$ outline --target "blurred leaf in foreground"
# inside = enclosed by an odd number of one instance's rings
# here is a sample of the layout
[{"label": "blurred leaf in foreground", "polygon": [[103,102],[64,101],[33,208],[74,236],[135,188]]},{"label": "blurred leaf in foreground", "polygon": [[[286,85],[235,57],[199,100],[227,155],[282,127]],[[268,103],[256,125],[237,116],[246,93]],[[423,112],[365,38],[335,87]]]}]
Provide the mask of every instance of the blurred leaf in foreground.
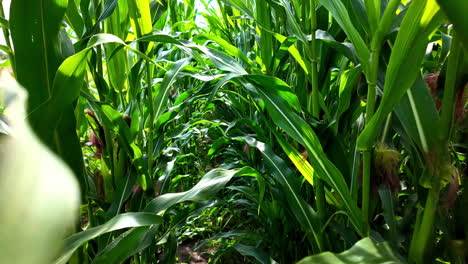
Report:
[{"label": "blurred leaf in foreground", "polygon": [[64,237],[72,231],[74,221],[78,218],[79,198],[79,192],[78,185],[70,169],[40,142],[26,122],[25,109],[26,94],[10,76],[4,73],[0,79],[0,92],[3,96],[5,108],[2,118],[8,123],[7,134],[0,135],[0,202],[0,254],[2,263],[33,264],[49,263],[55,256],[60,247]]}]

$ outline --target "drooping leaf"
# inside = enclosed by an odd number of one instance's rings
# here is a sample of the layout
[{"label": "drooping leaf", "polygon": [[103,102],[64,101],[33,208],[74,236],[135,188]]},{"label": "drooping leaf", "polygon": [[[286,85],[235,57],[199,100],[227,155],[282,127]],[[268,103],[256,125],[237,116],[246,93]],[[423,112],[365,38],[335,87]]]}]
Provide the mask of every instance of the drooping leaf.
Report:
[{"label": "drooping leaf", "polygon": [[242,62],[251,67],[255,67],[252,61],[236,47],[231,44],[222,38],[216,36],[205,34],[201,34],[196,37],[196,40],[209,40],[213,41],[222,47],[224,51],[228,53],[230,55],[236,58],[239,58]]},{"label": "drooping leaf", "polygon": [[189,191],[177,193],[168,193],[160,196],[156,198],[149,202],[145,209],[145,212],[152,212],[160,214],[173,205],[180,202],[189,201],[197,201],[206,200],[214,194],[218,192],[238,171],[234,170],[214,169],[208,173],[191,189]]},{"label": "drooping leaf", "polygon": [[[265,82],[256,82],[256,90],[265,103],[268,111],[274,122],[295,140],[306,148],[309,158],[311,164],[318,177],[330,185],[338,194],[343,201],[348,214],[357,232],[363,232],[360,212],[352,198],[347,185],[343,176],[340,172],[331,162],[325,154],[318,138],[310,126],[298,115],[294,112],[290,105],[287,104],[285,99],[275,94],[276,93],[275,86],[270,83],[267,86]],[[255,80],[256,76],[243,76],[248,80]],[[251,84],[244,84],[247,88]]]},{"label": "drooping leaf", "polygon": [[178,61],[173,64],[166,73],[162,81],[157,90],[154,100],[154,120],[150,120],[150,122],[155,122],[163,113],[166,109],[168,102],[169,96],[169,92],[173,84],[176,80],[177,74],[190,62],[191,58],[186,58]]},{"label": "drooping leaf", "polygon": [[255,258],[258,261],[263,264],[274,264],[279,263],[274,260],[266,253],[254,247],[241,244],[236,244],[232,247],[242,255],[245,256],[251,256]]},{"label": "drooping leaf", "polygon": [[[249,172],[251,168],[247,168],[239,170],[235,170],[215,169],[207,173],[194,187],[187,191],[178,193],[167,193],[157,197],[148,203],[142,214],[147,214],[152,216],[156,221],[152,224],[160,224],[162,219],[159,215],[162,215],[170,207],[178,203],[189,201],[201,201],[209,199],[218,192],[237,174],[242,175],[243,171]],[[101,256],[99,261],[104,261],[111,260],[117,263],[121,262],[135,253],[144,249],[149,246],[148,240],[153,241],[155,232],[149,225],[153,225],[149,222],[144,225],[134,225],[138,228],[131,229],[118,239],[115,244],[112,244],[111,248],[120,248],[122,243],[125,247],[125,253],[109,249],[109,251]],[[67,245],[67,250],[62,255],[64,259],[72,253],[78,247],[75,247],[77,243],[73,241],[70,236]],[[82,243],[92,238],[90,235],[81,235],[83,232],[73,235],[84,238],[79,242]],[[104,225],[116,226],[115,220],[109,224],[110,221]],[[103,233],[92,232],[93,237]]]},{"label": "drooping leaf", "polygon": [[338,254],[327,252],[312,256],[307,257],[296,263],[298,264],[354,264],[398,264],[402,263],[393,253],[389,246],[386,242],[377,243],[367,237],[359,241],[348,250]]},{"label": "drooping leaf", "polygon": [[156,224],[160,224],[162,221],[162,217],[156,214],[147,212],[138,212],[134,213],[129,213],[118,215],[113,218],[104,224],[99,226],[94,227],[73,235],[66,239],[65,244],[66,245],[62,252],[61,256],[54,262],[57,264],[62,263],[66,263],[75,250],[84,243],[103,234],[117,230],[127,228],[134,227],[147,226]]},{"label": "drooping leaf", "polygon": [[293,177],[293,173],[287,166],[284,161],[273,152],[270,146],[253,138],[249,137],[239,137],[238,140],[244,141],[251,146],[259,150],[267,164],[271,169],[271,173],[282,186],[286,189],[285,194],[288,199],[288,201],[297,220],[305,232],[306,232],[310,235],[309,239],[314,249],[319,251],[323,249],[322,241],[322,237],[319,230],[320,221],[317,215],[313,208],[302,198],[298,192],[299,188],[296,181]]}]

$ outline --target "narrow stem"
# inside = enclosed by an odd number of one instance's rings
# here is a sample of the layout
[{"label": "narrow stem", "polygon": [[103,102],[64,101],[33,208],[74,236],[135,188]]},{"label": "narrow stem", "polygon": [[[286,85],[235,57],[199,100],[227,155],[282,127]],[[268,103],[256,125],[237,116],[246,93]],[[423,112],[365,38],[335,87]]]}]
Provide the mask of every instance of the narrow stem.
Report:
[{"label": "narrow stem", "polygon": [[[433,227],[435,215],[439,199],[440,187],[440,179],[446,178],[448,176],[440,174],[447,173],[447,171],[440,169],[433,176],[433,182],[432,187],[429,191],[422,219],[420,225],[416,226],[412,239],[410,247],[409,256],[410,263],[425,263],[428,253],[431,249],[431,245],[430,242],[433,235]],[[455,104],[456,80],[460,61],[462,57],[462,47],[456,34],[455,33],[453,40],[448,62],[447,73],[444,90],[444,95],[442,105],[440,125],[441,129],[441,142],[448,144],[453,121],[454,108]],[[444,167],[444,163],[437,167]]]},{"label": "narrow stem", "polygon": [[368,16],[368,21],[370,28],[371,32],[375,32],[377,27],[378,27],[380,16],[380,0],[365,0],[364,3],[366,8],[366,12]]},{"label": "narrow stem", "polygon": [[450,135],[453,119],[455,103],[456,99],[455,98],[456,90],[457,73],[462,56],[462,46],[459,38],[457,34],[454,34],[450,54],[448,61],[447,73],[444,86],[444,91],[441,112],[441,120],[440,118],[441,125],[440,125],[442,133],[441,137],[444,142],[448,142]]},{"label": "narrow stem", "polygon": [[350,189],[351,194],[352,198],[356,201],[358,200],[358,191],[359,187],[358,185],[360,169],[359,167],[361,158],[360,153],[357,148],[357,144],[354,148],[353,155],[353,163],[351,180]]},{"label": "narrow stem", "polygon": [[152,160],[153,160],[153,141],[154,119],[153,99],[152,82],[152,71],[150,63],[146,63],[147,79],[147,90],[148,102],[149,122],[149,126],[147,136],[147,147],[148,169],[148,174],[149,178],[152,178],[153,164]]},{"label": "narrow stem", "polygon": [[[395,13],[400,3],[400,0],[390,0],[390,1],[381,19],[378,24],[373,36],[371,44],[371,54],[369,64],[369,68],[366,76],[368,84],[368,89],[366,111],[366,126],[370,121],[375,111],[377,82],[379,63],[379,59],[382,42],[386,33],[387,33],[392,24]],[[366,146],[366,152],[363,153],[363,168],[362,191],[362,214],[364,223],[367,233],[369,229],[369,199],[371,170],[372,154],[371,152],[374,142],[371,142],[369,146]],[[368,0],[369,6],[373,6],[374,2]]]},{"label": "narrow stem", "polygon": [[367,151],[363,153],[363,164],[362,187],[362,209],[361,207],[364,226],[364,236],[367,236],[369,229],[369,215],[370,193],[370,187],[371,169],[372,155],[371,151]]},{"label": "narrow stem", "polygon": [[320,219],[323,222],[326,216],[325,213],[326,210],[325,205],[325,195],[323,181],[321,180],[317,177],[315,177],[314,180],[315,187],[314,189],[316,197],[317,207],[317,212]]},{"label": "narrow stem", "polygon": [[318,72],[318,60],[316,52],[317,43],[315,33],[317,29],[316,6],[316,0],[310,0],[310,5],[311,27],[311,43],[310,47],[311,61],[311,70],[312,92],[312,114],[315,118],[319,118],[320,111],[319,100],[319,95]]},{"label": "narrow stem", "polygon": [[366,113],[366,126],[371,119],[373,115],[375,110],[376,98],[377,80],[379,63],[380,47],[373,47],[371,52],[370,65],[369,76],[367,76],[368,90],[367,96]]},{"label": "narrow stem", "polygon": [[[318,61],[316,51],[317,43],[315,33],[317,29],[316,4],[316,0],[310,0],[310,8],[311,30],[311,43],[310,47],[311,63],[311,70],[312,92],[311,96],[312,102],[312,114],[315,118],[319,118],[320,113],[319,100],[318,66]],[[314,189],[316,197],[317,207],[317,212],[320,219],[322,222],[325,218],[325,195],[324,188],[322,180],[315,176],[314,180],[315,184]]]},{"label": "narrow stem", "polygon": [[419,226],[416,226],[412,239],[410,247],[409,255],[409,259],[410,263],[415,263],[420,264],[425,263],[425,259],[427,254],[430,250],[429,245],[430,240],[433,235],[433,227],[435,215],[439,199],[439,194],[440,190],[439,186],[433,186],[429,191],[423,213],[422,220]]},{"label": "narrow stem", "polygon": [[123,109],[126,109],[127,107],[125,97],[123,94],[123,87],[119,87],[118,90],[122,106],[123,106]]},{"label": "narrow stem", "polygon": [[[377,46],[380,46],[380,42],[374,41],[372,42],[369,75],[367,76],[368,88],[366,111],[366,125],[370,122],[375,110],[376,97],[377,81],[379,62],[380,48]],[[369,229],[369,219],[370,187],[371,169],[372,157],[372,153],[369,149],[363,153],[363,167],[362,190],[362,214],[366,232],[367,233]]]}]

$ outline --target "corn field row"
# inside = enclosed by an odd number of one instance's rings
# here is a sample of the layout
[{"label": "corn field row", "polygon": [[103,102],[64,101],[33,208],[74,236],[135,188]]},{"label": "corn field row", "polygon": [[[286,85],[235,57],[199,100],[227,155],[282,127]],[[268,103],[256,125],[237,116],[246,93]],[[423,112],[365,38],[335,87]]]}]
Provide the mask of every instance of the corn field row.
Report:
[{"label": "corn field row", "polygon": [[0,120],[0,263],[98,264],[103,263],[147,264],[152,263],[296,263],[300,264],[369,263],[468,263],[467,161],[468,137],[468,1],[464,0],[13,0],[0,2],[0,23],[5,41],[1,49]]}]

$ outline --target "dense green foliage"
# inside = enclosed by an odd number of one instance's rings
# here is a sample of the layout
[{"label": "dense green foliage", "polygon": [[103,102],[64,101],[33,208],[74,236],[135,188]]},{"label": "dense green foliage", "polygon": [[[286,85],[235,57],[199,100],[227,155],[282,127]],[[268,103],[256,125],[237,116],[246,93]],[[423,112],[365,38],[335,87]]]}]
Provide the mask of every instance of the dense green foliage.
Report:
[{"label": "dense green foliage", "polygon": [[76,234],[69,236],[53,263],[177,263],[178,245],[189,243],[209,252],[212,263],[358,263],[465,263],[468,259],[468,197],[466,193],[468,121],[466,116],[468,80],[468,28],[466,0],[201,0],[12,0],[9,21],[0,21],[5,34],[12,39],[0,48],[8,54],[16,79],[29,93],[27,118],[38,137],[71,168],[80,184],[82,201]]}]

